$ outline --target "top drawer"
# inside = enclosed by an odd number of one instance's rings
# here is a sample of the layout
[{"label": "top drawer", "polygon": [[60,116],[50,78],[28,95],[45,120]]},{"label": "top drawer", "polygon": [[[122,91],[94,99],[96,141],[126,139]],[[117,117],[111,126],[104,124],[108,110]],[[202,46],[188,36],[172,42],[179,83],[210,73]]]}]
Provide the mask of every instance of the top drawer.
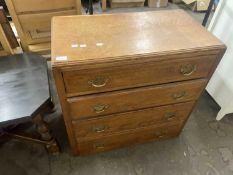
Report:
[{"label": "top drawer", "polygon": [[38,12],[40,13],[44,11],[48,11],[70,9],[75,9],[76,5],[76,0],[12,0],[15,9],[17,14],[21,13],[25,13]]},{"label": "top drawer", "polygon": [[161,61],[129,65],[111,67],[95,68],[91,69],[75,70],[64,70],[63,73],[64,82],[67,95],[69,97],[77,95],[81,95],[122,89],[156,84],[167,83],[177,81],[193,79],[206,77],[208,74],[215,60],[216,56],[214,54],[209,56],[203,56],[192,58]]}]

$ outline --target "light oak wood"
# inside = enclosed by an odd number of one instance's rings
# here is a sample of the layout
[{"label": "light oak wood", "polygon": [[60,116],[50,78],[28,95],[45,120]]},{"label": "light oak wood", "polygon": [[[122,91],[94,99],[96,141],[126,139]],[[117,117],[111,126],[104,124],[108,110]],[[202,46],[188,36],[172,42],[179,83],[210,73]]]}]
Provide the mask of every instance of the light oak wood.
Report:
[{"label": "light oak wood", "polygon": [[192,108],[194,101],[182,103],[172,105],[157,107],[150,108],[134,111],[103,116],[97,118],[93,118],[85,120],[72,120],[73,127],[75,131],[76,137],[79,139],[87,140],[91,137],[95,137],[106,136],[106,135],[131,129],[134,129],[142,127],[147,127],[153,125],[157,125],[157,124],[177,121],[183,121],[187,117],[189,113]]},{"label": "light oak wood", "polygon": [[15,12],[18,14],[23,14],[27,13],[28,14],[41,12],[46,11],[58,11],[66,9],[76,9],[76,1],[74,0],[48,0],[12,0],[12,4],[13,3],[15,8]]},{"label": "light oak wood", "polygon": [[[81,64],[105,62],[124,60],[131,60],[140,59],[142,57],[159,55],[163,54],[167,55],[170,53],[183,53],[193,49],[197,51],[212,49],[217,48],[215,49],[223,48],[223,44],[215,37],[208,32],[208,31],[182,10],[171,10],[167,11],[143,12],[136,13],[108,14],[103,15],[83,16],[55,17],[52,22],[54,31],[52,31],[52,64],[54,65],[67,66],[67,64]],[[56,58],[60,56],[66,56],[68,60],[62,61],[57,61]],[[72,47],[72,44],[77,44],[82,46],[80,47]],[[102,43],[102,46],[97,46],[98,43]]]},{"label": "light oak wood", "polygon": [[54,12],[39,13],[33,14],[28,14],[18,15],[18,19],[19,19],[22,26],[23,31],[27,31],[23,33],[29,45],[38,44],[48,42],[50,43],[51,39],[51,20],[54,16],[69,15],[73,15],[77,12],[76,11],[74,8],[73,10],[69,10]]},{"label": "light oak wood", "polygon": [[113,8],[123,8],[138,7],[143,7],[144,5],[144,1],[142,2],[116,2],[110,1],[110,7]]},{"label": "light oak wood", "polygon": [[[172,104],[180,102],[190,101],[195,100],[199,97],[201,91],[206,83],[206,79],[186,82],[155,86],[151,86],[129,90],[119,91],[102,94],[93,95],[77,97],[73,98],[69,98],[68,101],[70,108],[70,114],[73,119],[78,119],[83,118],[103,115],[133,110],[150,107],[162,105]],[[95,108],[102,108],[98,109]],[[102,110],[100,109],[105,108]]]},{"label": "light oak wood", "polygon": [[102,12],[105,12],[106,10],[107,4],[107,0],[101,0],[102,8]]},{"label": "light oak wood", "polygon": [[14,49],[20,46],[19,45],[19,44],[14,33],[10,24],[7,17],[5,12],[3,8],[1,6],[0,9],[0,22],[3,30],[10,45],[12,49]]},{"label": "light oak wood", "polygon": [[51,43],[49,42],[44,43],[36,44],[32,45],[34,44],[29,45],[29,50],[39,53],[44,54],[42,53],[46,53],[50,50],[51,46]]},{"label": "light oak wood", "polygon": [[10,55],[15,53],[15,50],[19,45],[13,32],[9,22],[7,18],[3,8],[0,7],[0,56]]},{"label": "light oak wood", "polygon": [[[40,52],[45,52],[51,50],[46,46],[50,45],[51,39],[51,18],[54,16],[61,16],[70,15],[81,14],[81,4],[80,0],[51,0],[53,1],[39,0],[35,1],[29,0],[6,0],[6,3],[14,23],[19,36],[22,47],[25,51]],[[45,47],[42,47],[45,42]],[[39,45],[37,49],[37,44]]]},{"label": "light oak wood", "polygon": [[[90,69],[75,70],[71,69],[72,70],[63,71],[63,75],[67,96],[73,96],[94,93],[116,90],[142,86],[149,85],[167,83],[176,81],[187,80],[206,77],[214,63],[216,55],[211,55],[207,56],[203,56],[181,59],[170,60],[164,61],[159,61],[144,63],[143,66],[140,64],[134,64],[118,66],[100,66],[96,68]],[[188,75],[181,71],[185,68],[189,68],[190,73]],[[102,85],[101,87],[96,87],[95,84],[99,80]],[[192,71],[192,67],[188,66],[194,66]]]},{"label": "light oak wood", "polygon": [[130,131],[109,136],[106,136],[101,138],[97,138],[90,141],[86,141],[80,142],[78,138],[78,147],[80,151],[80,155],[82,155],[101,152],[106,151],[113,149],[124,147],[129,145],[142,143],[155,140],[161,140],[177,136],[180,132],[182,128],[180,123],[171,123],[173,124],[165,125],[159,125],[151,127],[147,127],[142,129],[138,129],[133,131]]},{"label": "light oak wood", "polygon": [[[184,126],[194,107],[224,53],[226,49],[225,45],[183,11],[179,10],[147,12],[120,14],[84,16],[57,17],[53,18],[52,33],[52,66],[56,85],[72,150],[75,155],[82,155],[100,152],[148,141],[170,138],[178,135]],[[171,120],[164,120],[164,116],[171,116]]]},{"label": "light oak wood", "polygon": [[168,4],[168,0],[148,0],[148,7],[153,8],[154,7],[161,8],[162,7],[166,7]]},{"label": "light oak wood", "polygon": [[78,155],[80,154],[78,149],[77,148],[77,143],[76,141],[74,132],[72,126],[72,120],[69,116],[68,103],[66,101],[66,96],[64,87],[62,78],[62,74],[60,70],[56,69],[57,70],[53,69],[54,80],[56,81],[56,86],[60,88],[59,89],[57,92],[59,96],[60,102],[61,103],[63,116],[67,116],[68,117],[64,117],[65,124],[67,133],[69,137],[69,141],[72,151],[74,155]]},{"label": "light oak wood", "polygon": [[1,25],[0,26],[0,56],[4,56],[9,55],[14,53],[13,49],[11,47],[9,42],[3,29]]}]

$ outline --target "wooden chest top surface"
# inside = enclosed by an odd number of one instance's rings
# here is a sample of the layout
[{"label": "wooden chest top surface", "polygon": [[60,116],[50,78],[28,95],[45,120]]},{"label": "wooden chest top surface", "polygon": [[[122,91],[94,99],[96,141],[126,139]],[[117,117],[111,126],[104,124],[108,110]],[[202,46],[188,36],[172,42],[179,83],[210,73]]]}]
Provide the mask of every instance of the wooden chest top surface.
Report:
[{"label": "wooden chest top surface", "polygon": [[52,63],[54,76],[68,134],[73,153],[79,155],[101,152],[134,144],[143,143],[148,141],[166,139],[179,135],[196,102],[225,51],[225,45],[182,10],[171,10],[167,11],[146,12],[104,15],[84,16],[54,17],[52,25]]},{"label": "wooden chest top surface", "polygon": [[112,60],[118,58],[123,58],[135,56],[150,55],[157,55],[165,52],[166,54],[171,53],[182,52],[194,49],[202,48],[212,48],[222,46],[223,44],[190,16],[182,10],[170,10],[168,11],[144,12],[131,13],[113,14],[86,16],[72,16],[54,17],[52,23],[52,61],[53,65],[64,65],[68,63],[76,63],[106,61]]}]

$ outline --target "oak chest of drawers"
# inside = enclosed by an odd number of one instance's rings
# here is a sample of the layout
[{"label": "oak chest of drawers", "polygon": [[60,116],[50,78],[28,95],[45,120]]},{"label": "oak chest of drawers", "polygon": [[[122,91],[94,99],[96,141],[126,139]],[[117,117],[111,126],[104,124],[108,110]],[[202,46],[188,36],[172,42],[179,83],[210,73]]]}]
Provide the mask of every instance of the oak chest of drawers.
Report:
[{"label": "oak chest of drawers", "polygon": [[133,144],[143,143],[149,141],[171,138],[179,135],[194,106],[225,51],[225,45],[223,44],[182,10],[173,10],[169,11],[147,12],[120,14],[84,16],[54,17],[52,24],[52,67],[66,127],[72,151],[76,155],[81,155],[105,151]]}]

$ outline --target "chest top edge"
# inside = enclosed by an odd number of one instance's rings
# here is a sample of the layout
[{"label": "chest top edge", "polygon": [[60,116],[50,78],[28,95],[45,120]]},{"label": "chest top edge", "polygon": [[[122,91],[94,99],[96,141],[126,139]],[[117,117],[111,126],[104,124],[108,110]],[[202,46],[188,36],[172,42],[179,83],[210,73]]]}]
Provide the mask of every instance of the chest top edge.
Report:
[{"label": "chest top edge", "polygon": [[54,59],[52,59],[51,64],[52,68],[55,69],[65,69],[74,66],[78,66],[82,67],[94,65],[109,64],[113,64],[113,65],[120,62],[121,64],[125,64],[130,63],[130,64],[147,62],[151,61],[155,61],[170,60],[181,58],[188,58],[201,56],[216,55],[216,56],[221,52],[226,50],[226,46],[223,44],[221,45],[215,46],[202,48],[198,48],[187,50],[182,50],[166,52],[154,53],[147,54],[131,55],[109,58],[104,58],[96,60],[94,59],[89,59],[81,61],[82,60],[73,60],[69,61],[69,60],[54,61]]}]

